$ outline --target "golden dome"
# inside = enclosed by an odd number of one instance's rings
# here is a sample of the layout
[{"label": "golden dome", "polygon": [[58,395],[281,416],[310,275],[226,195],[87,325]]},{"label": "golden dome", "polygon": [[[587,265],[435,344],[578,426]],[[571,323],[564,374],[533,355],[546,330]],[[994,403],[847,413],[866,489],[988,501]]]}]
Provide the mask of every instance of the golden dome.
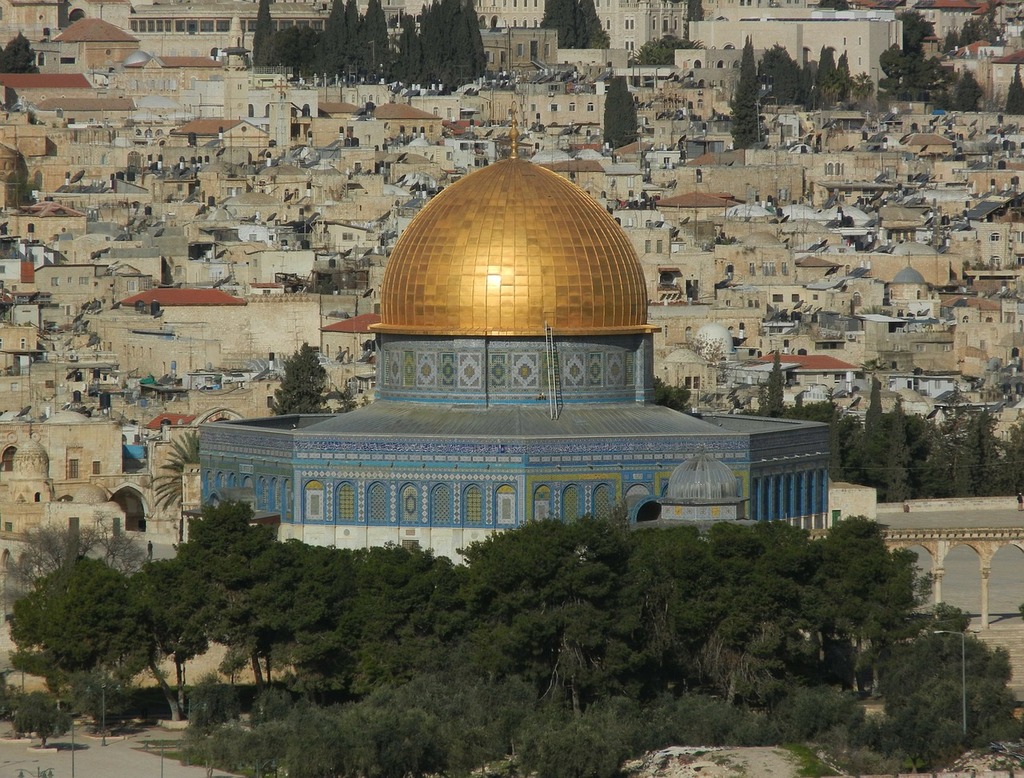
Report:
[{"label": "golden dome", "polygon": [[469,175],[433,198],[406,228],[388,262],[381,288],[381,323],[372,328],[383,333],[515,336],[542,336],[547,323],[556,334],[606,334],[646,332],[647,296],[643,276],[634,250],[625,233],[606,211],[581,189],[551,171],[514,157]]}]

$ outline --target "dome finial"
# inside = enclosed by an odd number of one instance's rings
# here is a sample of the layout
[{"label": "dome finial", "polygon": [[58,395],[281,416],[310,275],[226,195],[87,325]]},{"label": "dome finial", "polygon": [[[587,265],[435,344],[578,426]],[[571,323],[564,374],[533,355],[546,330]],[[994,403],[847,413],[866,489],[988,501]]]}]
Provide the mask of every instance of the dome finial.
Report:
[{"label": "dome finial", "polygon": [[517,105],[513,101],[511,111],[512,115],[511,122],[511,127],[509,135],[510,143],[510,159],[518,159],[518,144],[519,134],[517,116]]}]

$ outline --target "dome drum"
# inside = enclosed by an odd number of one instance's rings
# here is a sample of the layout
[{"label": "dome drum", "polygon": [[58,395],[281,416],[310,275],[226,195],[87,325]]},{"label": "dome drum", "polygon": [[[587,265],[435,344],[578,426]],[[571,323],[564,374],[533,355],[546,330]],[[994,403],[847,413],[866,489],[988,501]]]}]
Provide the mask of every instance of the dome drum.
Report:
[{"label": "dome drum", "polygon": [[[468,404],[533,403],[547,404],[550,379],[548,368],[549,354],[545,339],[537,337],[422,337],[382,334],[379,338],[377,395],[380,399]],[[552,341],[563,403],[588,402],[641,403],[649,399],[652,371],[649,338],[644,335],[621,335],[558,337]]]}]

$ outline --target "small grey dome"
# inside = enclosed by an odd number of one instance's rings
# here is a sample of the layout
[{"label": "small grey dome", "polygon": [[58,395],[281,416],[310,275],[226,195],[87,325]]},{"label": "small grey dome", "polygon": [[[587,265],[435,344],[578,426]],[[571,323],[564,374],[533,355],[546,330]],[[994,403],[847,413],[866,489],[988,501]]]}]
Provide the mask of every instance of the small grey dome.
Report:
[{"label": "small grey dome", "polygon": [[927,283],[922,274],[911,266],[907,266],[900,270],[895,276],[892,281],[893,284],[914,284],[925,285]]},{"label": "small grey dome", "polygon": [[696,500],[701,501],[734,500],[738,497],[736,477],[728,466],[714,458],[706,452],[702,451],[675,468],[670,477],[666,493],[667,498],[681,501]]},{"label": "small grey dome", "polygon": [[125,66],[144,65],[154,58],[152,55],[142,50],[138,50],[128,55],[121,64]]},{"label": "small grey dome", "polygon": [[892,255],[897,256],[910,256],[914,255],[923,256],[933,256],[937,255],[937,251],[929,245],[916,242],[905,242],[897,245],[893,248]]},{"label": "small grey dome", "polygon": [[105,490],[101,487],[97,485],[89,483],[82,486],[74,493],[73,500],[74,503],[88,504],[100,504],[108,501],[108,496]]},{"label": "small grey dome", "polygon": [[13,460],[13,470],[16,475],[23,478],[46,479],[48,475],[49,458],[45,448],[37,440],[29,439],[18,443]]}]

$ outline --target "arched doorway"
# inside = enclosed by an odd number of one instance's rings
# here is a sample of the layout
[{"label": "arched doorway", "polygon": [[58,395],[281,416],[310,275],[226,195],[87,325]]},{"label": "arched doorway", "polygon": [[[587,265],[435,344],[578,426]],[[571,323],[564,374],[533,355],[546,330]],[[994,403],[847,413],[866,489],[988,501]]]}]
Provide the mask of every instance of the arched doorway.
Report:
[{"label": "arched doorway", "polygon": [[1019,608],[1024,599],[1024,551],[1012,543],[999,548],[993,556],[990,564],[989,585],[989,621],[992,626],[1002,622],[1019,623],[1021,615]]},{"label": "arched doorway", "polygon": [[111,501],[119,505],[124,513],[124,530],[130,532],[144,532],[146,528],[146,515],[145,506],[141,494],[132,487],[123,487],[112,495]]}]

